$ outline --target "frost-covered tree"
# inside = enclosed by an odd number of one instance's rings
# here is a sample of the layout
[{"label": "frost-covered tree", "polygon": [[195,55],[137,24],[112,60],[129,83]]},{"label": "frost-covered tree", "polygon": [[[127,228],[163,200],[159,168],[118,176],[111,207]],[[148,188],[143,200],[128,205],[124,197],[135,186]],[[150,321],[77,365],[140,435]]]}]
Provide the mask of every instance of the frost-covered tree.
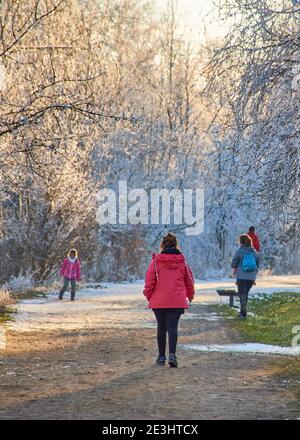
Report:
[{"label": "frost-covered tree", "polygon": [[91,179],[91,155],[95,144],[107,130],[112,130],[120,123],[130,123],[131,113],[122,100],[116,84],[120,78],[114,52],[110,47],[110,35],[115,26],[115,15],[119,20],[119,26],[124,25],[126,8],[130,9],[134,2],[129,3],[119,10],[118,2],[79,2],[75,0],[49,1],[26,0],[2,2],[0,53],[3,78],[0,94],[0,161],[1,207],[0,218],[3,255],[2,278],[31,269],[38,279],[47,277],[69,244],[79,242],[82,248],[86,247],[86,256],[94,241],[85,239],[91,235],[95,225],[95,184]]},{"label": "frost-covered tree", "polygon": [[[268,236],[266,254],[278,254],[278,262],[282,253],[280,242],[284,241],[290,250],[297,247],[296,242],[299,232],[299,205],[297,201],[299,194],[299,130],[298,126],[299,114],[299,43],[299,24],[300,12],[299,5],[288,0],[266,0],[255,2],[248,0],[226,0],[218,2],[222,19],[234,21],[224,41],[215,46],[209,67],[210,71],[209,90],[218,92],[225,102],[219,122],[230,140],[226,147],[231,156],[230,178],[240,189],[240,201],[247,199],[255,202],[252,206],[258,211],[257,222]],[[294,270],[298,260],[288,266]],[[222,91],[219,84],[223,84]]]},{"label": "frost-covered tree", "polygon": [[[209,42],[207,47],[190,43],[182,33],[175,1],[167,2],[165,13],[158,17],[154,1],[128,0],[51,0],[3,1],[1,29],[0,156],[1,205],[0,210],[0,249],[3,260],[0,271],[1,280],[29,272],[38,280],[52,279],[56,275],[58,263],[70,245],[78,247],[83,261],[85,275],[98,280],[142,278],[152,252],[156,250],[163,234],[170,229],[178,235],[181,246],[198,277],[217,273],[228,274],[230,259],[236,247],[236,237],[254,223],[261,228],[266,263],[269,251],[264,236],[271,230],[275,263],[284,256],[278,240],[283,231],[291,249],[291,237],[297,236],[298,142],[297,22],[298,6],[287,2],[232,0],[219,2],[224,17],[233,16],[235,23],[225,40]],[[205,229],[202,235],[189,237],[184,234],[185,225],[99,225],[96,220],[97,190],[106,187],[117,189],[119,180],[127,180],[129,188],[165,189],[205,188]],[[286,260],[285,270],[293,266]]]}]

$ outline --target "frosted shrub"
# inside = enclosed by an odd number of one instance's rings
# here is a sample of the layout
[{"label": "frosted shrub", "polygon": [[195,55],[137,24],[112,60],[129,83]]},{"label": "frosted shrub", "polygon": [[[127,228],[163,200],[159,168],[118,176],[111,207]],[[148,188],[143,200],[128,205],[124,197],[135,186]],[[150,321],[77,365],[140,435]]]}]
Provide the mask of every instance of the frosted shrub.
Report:
[{"label": "frosted shrub", "polygon": [[28,275],[24,276],[12,277],[3,287],[7,290],[16,292],[21,291],[28,290],[32,288],[33,288],[34,284],[32,277]]}]

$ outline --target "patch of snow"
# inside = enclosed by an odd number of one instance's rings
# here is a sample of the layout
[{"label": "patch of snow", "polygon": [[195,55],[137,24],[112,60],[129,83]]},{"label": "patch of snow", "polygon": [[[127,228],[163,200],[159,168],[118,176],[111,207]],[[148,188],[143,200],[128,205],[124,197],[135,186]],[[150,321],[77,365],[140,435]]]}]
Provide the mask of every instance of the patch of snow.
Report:
[{"label": "patch of snow", "polygon": [[206,313],[196,314],[189,312],[183,316],[183,319],[193,319],[208,321],[216,321],[220,320],[220,318],[217,314],[213,313]]},{"label": "patch of snow", "polygon": [[291,356],[300,356],[300,345],[295,347],[286,347],[255,343],[240,343],[242,344],[205,345],[191,344],[182,346],[186,349],[199,351],[206,352],[218,352],[241,353],[267,354],[275,354]]},{"label": "patch of snow", "polygon": [[46,299],[48,298],[33,298],[29,299],[24,299],[20,301],[20,303],[33,304],[44,304],[50,302],[50,301]]}]

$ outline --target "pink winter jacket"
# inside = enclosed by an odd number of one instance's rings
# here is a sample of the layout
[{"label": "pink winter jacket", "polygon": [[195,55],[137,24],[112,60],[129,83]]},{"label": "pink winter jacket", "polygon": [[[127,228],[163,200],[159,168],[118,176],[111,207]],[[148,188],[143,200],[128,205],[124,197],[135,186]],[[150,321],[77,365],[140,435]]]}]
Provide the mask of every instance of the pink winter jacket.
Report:
[{"label": "pink winter jacket", "polygon": [[70,258],[65,258],[62,264],[61,265],[60,271],[60,275],[70,280],[73,279],[77,279],[75,280],[80,281],[81,275],[80,266],[80,262],[78,258],[77,258],[75,262],[73,263],[68,259]]},{"label": "pink winter jacket", "polygon": [[158,308],[188,308],[188,304],[187,299],[192,300],[194,296],[194,278],[191,270],[186,263],[183,255],[179,254],[154,254],[146,275],[145,282],[144,294],[149,302],[149,308],[153,309]]}]

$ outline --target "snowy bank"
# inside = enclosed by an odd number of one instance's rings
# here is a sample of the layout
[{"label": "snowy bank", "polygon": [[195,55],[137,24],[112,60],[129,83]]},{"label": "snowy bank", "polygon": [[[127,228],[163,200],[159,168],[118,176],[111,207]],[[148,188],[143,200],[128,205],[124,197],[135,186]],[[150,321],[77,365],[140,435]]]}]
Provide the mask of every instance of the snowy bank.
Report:
[{"label": "snowy bank", "polygon": [[263,354],[274,354],[292,356],[300,356],[300,346],[288,347],[284,347],[264,344],[256,343],[242,343],[242,344],[206,345],[196,345],[198,344],[183,345],[183,349],[184,348],[188,350],[193,350],[205,352],[217,352],[240,353]]}]

